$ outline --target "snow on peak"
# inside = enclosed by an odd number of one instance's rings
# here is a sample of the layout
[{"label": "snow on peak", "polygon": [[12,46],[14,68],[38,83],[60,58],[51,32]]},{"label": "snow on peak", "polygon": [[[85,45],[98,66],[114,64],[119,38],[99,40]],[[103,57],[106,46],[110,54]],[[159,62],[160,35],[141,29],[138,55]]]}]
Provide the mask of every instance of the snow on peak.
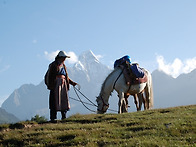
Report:
[{"label": "snow on peak", "polygon": [[85,68],[81,62],[79,60],[75,65],[76,68],[80,70],[85,70]]},{"label": "snow on peak", "polygon": [[[79,59],[77,63],[75,63],[74,67],[75,71],[79,71],[81,75],[81,77],[84,76],[86,77],[82,79],[87,79],[89,82],[91,79],[96,80],[94,79],[99,80],[101,76],[102,77],[106,77],[104,76],[107,75],[110,71],[110,69],[106,66],[101,63],[91,50],[89,50],[84,52],[79,56],[78,60]],[[78,72],[77,74],[79,74]]]},{"label": "snow on peak", "polygon": [[83,70],[83,71],[87,72],[93,69],[95,69],[95,67],[103,66],[99,61],[95,54],[90,50],[84,52],[79,56],[78,60],[79,58],[78,62],[73,66],[79,70]]},{"label": "snow on peak", "polygon": [[90,50],[87,51],[82,53],[79,57],[79,61],[81,61],[81,63],[94,62],[100,63],[99,62],[99,61],[95,54]]}]

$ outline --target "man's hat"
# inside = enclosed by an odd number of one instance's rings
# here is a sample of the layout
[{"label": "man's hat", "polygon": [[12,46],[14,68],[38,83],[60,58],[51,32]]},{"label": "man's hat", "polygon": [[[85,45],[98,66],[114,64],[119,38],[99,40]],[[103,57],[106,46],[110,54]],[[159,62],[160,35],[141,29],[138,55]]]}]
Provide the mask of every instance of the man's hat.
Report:
[{"label": "man's hat", "polygon": [[64,51],[60,51],[57,56],[57,57],[61,57],[70,58],[70,56],[67,56]]}]

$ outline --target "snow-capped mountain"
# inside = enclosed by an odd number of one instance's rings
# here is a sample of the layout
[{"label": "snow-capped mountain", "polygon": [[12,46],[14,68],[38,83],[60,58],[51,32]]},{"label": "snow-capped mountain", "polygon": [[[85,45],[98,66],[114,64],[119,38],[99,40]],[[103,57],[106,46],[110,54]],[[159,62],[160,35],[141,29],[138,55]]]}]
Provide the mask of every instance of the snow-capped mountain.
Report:
[{"label": "snow-capped mountain", "polygon": [[[163,108],[184,105],[196,104],[195,92],[196,70],[195,70],[188,74],[184,74],[175,79],[172,77],[160,71],[157,70],[152,73],[153,80],[154,98],[154,108]],[[49,117],[49,109],[48,105],[49,97],[48,99],[49,93],[43,81],[38,85],[26,84],[15,90],[2,105],[2,108],[8,112],[13,114],[20,119],[23,120],[29,119],[38,114],[41,116]],[[93,53],[92,51],[86,51],[80,55],[77,63],[72,67],[68,69],[68,73],[70,78],[81,85],[81,92],[96,104],[96,96],[98,96],[103,82],[107,76],[112,70],[105,65],[99,62],[99,61]],[[92,113],[85,108],[80,102],[76,101],[78,99],[72,87],[69,92],[71,106],[71,110],[68,112],[68,116],[78,113],[83,114]],[[118,102],[117,93],[113,91],[113,93],[109,100],[110,105],[110,109],[117,110],[118,106]],[[133,101],[133,97],[129,97],[129,104],[131,107],[128,111],[136,111],[136,109]],[[89,103],[80,93],[79,95],[81,99],[86,102]],[[96,107],[87,105],[89,108],[96,111]],[[110,113],[114,113],[115,112],[107,111]],[[75,100],[71,99],[74,98]]]},{"label": "snow-capped mountain", "polygon": [[[85,77],[85,81],[86,80],[89,82],[100,82],[100,79],[103,79],[111,70],[106,66],[99,62],[99,61],[96,56],[95,56],[91,50],[90,50],[83,53],[79,56],[79,61],[75,64],[73,68],[69,68],[70,77],[77,78],[75,79],[80,81],[81,77]],[[77,77],[73,76],[77,74],[78,75],[82,74],[80,78],[80,76]],[[82,81],[81,84],[83,83]]]}]

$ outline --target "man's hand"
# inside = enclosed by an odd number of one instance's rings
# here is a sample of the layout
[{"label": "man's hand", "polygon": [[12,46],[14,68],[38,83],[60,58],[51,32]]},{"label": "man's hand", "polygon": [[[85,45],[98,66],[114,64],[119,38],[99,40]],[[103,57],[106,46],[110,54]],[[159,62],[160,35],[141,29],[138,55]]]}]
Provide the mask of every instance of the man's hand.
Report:
[{"label": "man's hand", "polygon": [[81,87],[78,83],[76,84],[79,91],[81,89]]}]

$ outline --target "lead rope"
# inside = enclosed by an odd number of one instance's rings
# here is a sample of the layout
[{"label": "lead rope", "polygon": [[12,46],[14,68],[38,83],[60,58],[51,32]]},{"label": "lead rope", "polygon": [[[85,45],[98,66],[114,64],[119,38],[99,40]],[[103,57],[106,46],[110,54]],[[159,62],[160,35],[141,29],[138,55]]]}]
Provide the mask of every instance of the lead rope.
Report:
[{"label": "lead rope", "polygon": [[[71,99],[81,102],[85,108],[92,112],[95,112],[96,114],[97,111],[92,110],[85,105],[85,104],[97,107],[99,107],[95,104],[87,97],[79,90],[75,87],[73,86],[75,92],[79,100],[73,99],[75,98],[70,97]],[[91,103],[92,104],[87,103],[82,101],[77,92],[77,91]],[[115,112],[119,112],[118,111],[110,109],[107,109],[107,110]]]},{"label": "lead rope", "polygon": [[[79,100],[83,105],[85,108],[92,112],[95,112],[96,114],[96,111],[92,110],[86,106],[79,96],[77,92],[78,91],[86,98],[88,99],[86,100],[89,100],[93,105],[97,107],[94,103],[92,103],[89,99],[85,96],[77,89],[73,86],[74,88],[74,90]],[[77,90],[77,91],[76,92],[76,90]]]},{"label": "lead rope", "polygon": [[[93,104],[94,106],[98,107],[96,104],[93,103],[88,97],[85,96],[79,89],[76,88],[76,87],[74,87],[74,90],[77,90],[83,97],[85,97],[90,103]],[[76,92],[76,91],[75,91]]]}]

